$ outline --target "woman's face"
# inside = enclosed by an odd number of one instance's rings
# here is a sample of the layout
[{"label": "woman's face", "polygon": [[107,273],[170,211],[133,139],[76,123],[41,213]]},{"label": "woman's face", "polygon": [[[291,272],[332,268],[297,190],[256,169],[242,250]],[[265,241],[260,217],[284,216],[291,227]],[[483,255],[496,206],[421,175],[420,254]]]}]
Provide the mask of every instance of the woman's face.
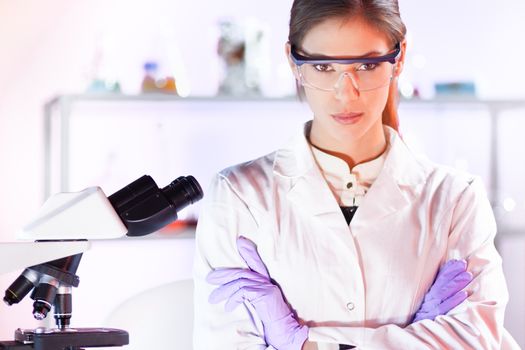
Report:
[{"label": "woman's face", "polygon": [[[305,86],[305,93],[307,101],[314,115],[310,139],[316,146],[329,150],[336,150],[341,145],[357,145],[369,142],[377,142],[374,138],[383,137],[382,124],[382,114],[388,98],[389,88],[388,79],[386,84],[380,88],[368,91],[358,91],[348,78],[343,78],[343,82],[333,91],[322,91]],[[359,57],[382,56],[392,51],[393,46],[386,35],[360,18],[352,18],[348,19],[332,18],[320,23],[309,30],[299,48],[305,54],[314,56],[321,55],[331,57]],[[291,63],[296,79],[300,79],[296,66]],[[391,66],[393,74],[399,74],[399,70],[394,71]],[[287,45],[288,54],[291,48]],[[390,66],[390,63],[382,63]]]}]

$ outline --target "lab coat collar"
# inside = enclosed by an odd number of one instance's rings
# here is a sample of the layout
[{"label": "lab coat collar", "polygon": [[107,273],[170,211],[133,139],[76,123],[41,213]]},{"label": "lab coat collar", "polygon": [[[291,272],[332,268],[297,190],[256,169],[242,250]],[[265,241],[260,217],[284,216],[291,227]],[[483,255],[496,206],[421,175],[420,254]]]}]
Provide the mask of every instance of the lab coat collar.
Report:
[{"label": "lab coat collar", "polygon": [[303,176],[310,171],[315,171],[315,161],[310,147],[307,138],[310,132],[312,121],[307,121],[304,126],[304,129],[294,137],[282,148],[277,151],[274,162],[273,169],[277,175],[287,178],[294,178]]},{"label": "lab coat collar", "polygon": [[[382,170],[363,201],[352,222],[356,221],[357,217],[365,219],[378,218],[392,213],[409,204],[411,199],[426,177],[425,169],[407,147],[396,131],[389,127],[385,126],[385,133],[391,145]],[[289,189],[288,198],[299,206],[307,207],[312,214],[317,215],[336,212],[340,214],[340,209],[321,172],[316,163],[307,139],[311,125],[311,120],[305,124],[303,132],[295,137],[284,147],[278,150],[275,157],[273,168],[274,173],[285,181],[289,181]]]}]

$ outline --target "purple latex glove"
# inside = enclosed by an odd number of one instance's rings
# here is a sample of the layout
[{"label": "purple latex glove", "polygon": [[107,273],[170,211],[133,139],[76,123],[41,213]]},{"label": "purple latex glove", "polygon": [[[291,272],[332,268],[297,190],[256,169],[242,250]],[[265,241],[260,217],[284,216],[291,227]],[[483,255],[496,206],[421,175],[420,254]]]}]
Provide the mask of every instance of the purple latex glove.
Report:
[{"label": "purple latex glove", "polygon": [[433,320],[439,315],[444,315],[449,311],[464,301],[468,297],[468,293],[462,290],[472,281],[473,277],[471,273],[467,271],[467,264],[466,260],[457,260],[453,259],[444,264],[440,269],[432,286],[425,296],[422,304],[415,316],[413,322],[416,322],[425,319]]},{"label": "purple latex glove", "polygon": [[283,296],[279,287],[271,282],[268,272],[258,253],[254,243],[243,237],[238,237],[237,242],[238,251],[250,269],[234,268],[224,268],[216,269],[208,274],[207,281],[212,284],[221,285],[209,295],[209,302],[213,304],[226,300],[225,309],[229,312],[245,301],[249,301],[256,311],[264,326],[264,334],[266,343],[278,350],[297,350],[301,349],[308,336],[308,327],[299,325],[291,309],[284,300]]}]

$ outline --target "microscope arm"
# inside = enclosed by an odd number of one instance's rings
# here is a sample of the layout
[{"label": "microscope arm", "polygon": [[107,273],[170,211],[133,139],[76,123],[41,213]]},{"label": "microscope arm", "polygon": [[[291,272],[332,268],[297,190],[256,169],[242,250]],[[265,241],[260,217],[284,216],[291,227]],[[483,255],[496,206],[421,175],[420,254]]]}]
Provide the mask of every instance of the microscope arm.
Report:
[{"label": "microscope arm", "polygon": [[69,256],[74,255],[87,251],[90,247],[90,241],[71,241],[65,242],[52,241],[48,242],[20,242],[0,243],[0,255],[2,258],[2,262],[0,265],[0,275],[14,270],[21,269],[31,266]]}]

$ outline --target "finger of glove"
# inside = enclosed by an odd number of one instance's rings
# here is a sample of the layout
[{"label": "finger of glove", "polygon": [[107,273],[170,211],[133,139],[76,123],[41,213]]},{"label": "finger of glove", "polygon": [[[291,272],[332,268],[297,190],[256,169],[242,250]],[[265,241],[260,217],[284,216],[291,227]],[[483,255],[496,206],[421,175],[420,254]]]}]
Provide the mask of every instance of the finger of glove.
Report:
[{"label": "finger of glove", "polygon": [[425,300],[421,306],[418,311],[418,313],[421,312],[426,313],[431,311],[435,309],[440,305],[441,301],[440,299],[434,299],[436,298],[433,299]]},{"label": "finger of glove", "polygon": [[233,268],[220,268],[209,272],[206,278],[206,281],[211,284],[222,285],[240,278],[245,278],[260,281],[268,281],[268,278],[262,276],[256,272],[247,269]]},{"label": "finger of glove", "polygon": [[444,285],[433,285],[427,294],[425,295],[424,300],[419,310],[423,312],[428,312],[435,308],[445,300],[449,298],[457,293],[468,285],[473,279],[473,275],[470,272],[466,271],[459,274],[449,281]]},{"label": "finger of glove", "polygon": [[229,312],[242,303],[246,300],[250,302],[255,308],[257,312],[257,315],[262,319],[266,321],[267,317],[263,319],[267,314],[266,310],[263,310],[257,307],[259,305],[255,302],[265,296],[270,294],[270,289],[273,287],[269,286],[254,285],[252,286],[246,286],[239,289],[232,294],[227,301],[225,305],[225,310]]},{"label": "finger of glove", "polygon": [[436,316],[439,315],[444,315],[457,306],[467,299],[468,295],[469,294],[465,291],[460,291],[451,297],[441,303],[438,307],[437,311],[438,311]]},{"label": "finger of glove", "polygon": [[465,291],[460,291],[454,295],[443,302],[436,306],[431,307],[428,303],[425,308],[422,306],[415,316],[413,322],[417,322],[426,319],[434,320],[437,316],[441,315],[445,315],[451,310],[463,302],[468,297],[468,293]]},{"label": "finger of glove", "polygon": [[269,275],[265,265],[264,264],[257,251],[256,245],[250,240],[240,235],[237,240],[237,245],[238,251],[241,256],[244,260],[250,269],[259,273],[260,274],[269,278]]},{"label": "finger of glove", "polygon": [[417,312],[412,322],[413,323],[426,319],[434,319],[434,316],[432,315],[428,312]]},{"label": "finger of glove", "polygon": [[449,261],[441,267],[435,280],[433,287],[441,288],[441,286],[445,285],[455,277],[461,273],[466,271],[467,265],[466,260],[454,260]]},{"label": "finger of glove", "polygon": [[439,295],[439,299],[442,301],[446,300],[454,295],[466,287],[473,279],[473,275],[469,271],[465,271],[454,277],[454,279],[450,281],[440,289],[438,293]]},{"label": "finger of glove", "polygon": [[253,280],[245,278],[240,278],[222,285],[213,290],[208,299],[209,302],[214,304],[229,298],[236,292],[240,289],[247,287],[254,287],[259,286],[268,288],[272,284],[267,281],[262,281]]},{"label": "finger of glove", "polygon": [[279,289],[274,285],[269,286],[260,286],[244,287],[233,294],[227,302],[225,306],[226,311],[231,310],[241,303],[247,301],[255,308],[257,315],[265,325],[265,330],[273,324],[275,327],[275,322],[282,321],[284,317],[291,314],[291,309],[284,301],[283,297]]}]

